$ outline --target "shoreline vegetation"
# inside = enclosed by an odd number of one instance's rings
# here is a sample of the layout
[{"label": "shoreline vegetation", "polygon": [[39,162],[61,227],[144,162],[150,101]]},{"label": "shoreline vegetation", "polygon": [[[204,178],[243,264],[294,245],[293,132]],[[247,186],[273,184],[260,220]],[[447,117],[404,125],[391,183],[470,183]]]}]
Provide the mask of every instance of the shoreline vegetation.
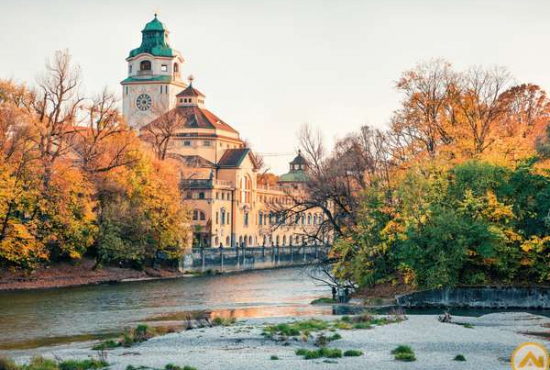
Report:
[{"label": "shoreline vegetation", "polygon": [[[417,315],[407,316],[397,311],[390,315],[310,316],[297,320],[291,317],[254,319],[236,321],[231,318],[212,319],[210,324],[163,332],[141,324],[125,334],[132,340],[120,344],[115,341],[90,342],[76,346],[42,348],[40,359],[28,353],[5,353],[2,362],[9,365],[8,370],[84,370],[99,369],[101,364],[109,364],[110,370],[155,369],[173,370],[177,367],[184,369],[217,369],[228,368],[252,369],[273,367],[306,369],[315,364],[328,366],[332,369],[401,369],[408,362],[407,369],[442,368],[453,368],[453,363],[462,362],[461,369],[471,370],[480,368],[509,369],[509,356],[518,345],[531,339],[524,332],[527,327],[533,331],[544,330],[550,323],[549,318],[523,313],[496,313],[478,317],[460,317],[461,322],[442,323],[436,315]],[[51,365],[46,369],[32,366],[45,362]],[[451,337],[456,339],[452,341],[444,340]],[[235,351],[239,351],[239,356],[234,356]]]}]

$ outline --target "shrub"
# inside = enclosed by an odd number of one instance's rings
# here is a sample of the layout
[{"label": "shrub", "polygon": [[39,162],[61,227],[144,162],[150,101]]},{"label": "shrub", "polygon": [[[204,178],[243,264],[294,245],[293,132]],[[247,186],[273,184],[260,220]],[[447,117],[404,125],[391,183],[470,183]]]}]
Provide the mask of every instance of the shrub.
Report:
[{"label": "shrub", "polygon": [[465,323],[467,324],[463,324],[464,329],[465,328],[472,329],[474,328],[474,325],[469,323]]},{"label": "shrub", "polygon": [[62,362],[58,365],[60,370],[82,370],[99,369],[107,367],[109,364],[104,361],[93,359],[86,359],[84,360],[67,360]]},{"label": "shrub", "polygon": [[19,366],[11,359],[4,357],[0,357],[0,370],[19,370]]},{"label": "shrub", "polygon": [[416,361],[416,359],[414,353],[400,353],[395,355],[395,359],[399,361],[407,362],[411,362]]},{"label": "shrub", "polygon": [[460,354],[459,354],[455,356],[454,361],[458,361],[462,362],[467,360],[466,359],[464,355]]},{"label": "shrub", "polygon": [[236,323],[236,318],[232,317],[226,318],[218,316],[217,316],[213,318],[212,323],[213,326],[230,326]]},{"label": "shrub", "polygon": [[186,365],[182,367],[175,365],[171,364],[167,364],[165,367],[166,370],[198,370],[194,367],[193,367]]},{"label": "shrub", "polygon": [[355,357],[362,356],[363,354],[363,352],[358,350],[348,350],[343,353],[343,356],[348,357]]},{"label": "shrub", "polygon": [[116,341],[112,339],[110,339],[103,342],[99,343],[92,347],[92,350],[96,350],[100,351],[102,350],[113,349],[121,346],[121,343]]},{"label": "shrub", "polygon": [[299,349],[295,351],[296,355],[303,356],[307,360],[312,359],[316,359],[324,357],[327,358],[342,358],[342,351],[339,349],[332,349],[324,347],[316,350]]},{"label": "shrub", "polygon": [[24,367],[25,369],[26,370],[58,370],[58,367],[55,361],[38,356],[39,357],[33,357],[28,365]]},{"label": "shrub", "polygon": [[409,362],[416,361],[415,355],[411,347],[404,345],[400,345],[390,352],[394,355],[396,360],[401,361]]},{"label": "shrub", "polygon": [[272,355],[270,358],[270,360],[279,360],[279,357],[275,355]]},{"label": "shrub", "polygon": [[311,304],[329,304],[336,303],[336,300],[330,298],[322,297],[324,298],[319,298],[312,301]]}]

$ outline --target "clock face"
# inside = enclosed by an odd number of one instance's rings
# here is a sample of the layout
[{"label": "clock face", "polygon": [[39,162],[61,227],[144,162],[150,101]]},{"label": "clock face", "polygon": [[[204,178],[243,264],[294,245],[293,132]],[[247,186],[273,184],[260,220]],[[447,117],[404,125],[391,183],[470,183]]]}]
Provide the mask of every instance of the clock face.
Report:
[{"label": "clock face", "polygon": [[136,105],[138,109],[142,111],[146,111],[150,109],[152,100],[150,96],[147,94],[141,94],[137,97],[136,101]]}]

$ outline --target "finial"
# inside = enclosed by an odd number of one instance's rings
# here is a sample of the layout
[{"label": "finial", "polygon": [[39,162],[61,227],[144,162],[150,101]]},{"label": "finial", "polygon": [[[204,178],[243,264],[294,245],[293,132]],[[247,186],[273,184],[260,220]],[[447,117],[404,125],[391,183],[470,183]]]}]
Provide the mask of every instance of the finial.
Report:
[{"label": "finial", "polygon": [[301,149],[298,149],[298,156],[301,156]]},{"label": "finial", "polygon": [[155,20],[160,12],[158,8],[154,9],[154,14]]},{"label": "finial", "polygon": [[189,85],[192,86],[192,84],[194,80],[195,79],[193,75],[192,74],[188,76]]}]

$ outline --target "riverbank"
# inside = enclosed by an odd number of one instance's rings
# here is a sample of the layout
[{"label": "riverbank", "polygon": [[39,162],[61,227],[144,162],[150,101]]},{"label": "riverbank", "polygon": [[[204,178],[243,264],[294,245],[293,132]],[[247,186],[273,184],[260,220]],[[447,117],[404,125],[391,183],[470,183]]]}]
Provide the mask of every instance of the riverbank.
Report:
[{"label": "riverbank", "polygon": [[[338,330],[327,334],[338,333],[342,338],[329,343],[329,347],[344,350],[357,350],[363,352],[362,356],[331,359],[318,359],[306,360],[294,352],[299,348],[316,349],[311,339],[306,343],[301,339],[291,340],[287,342],[275,341],[262,335],[262,331],[267,325],[294,321],[292,318],[249,319],[228,327],[216,327],[190,330],[154,338],[130,348],[122,348],[106,351],[111,370],[124,370],[129,366],[162,369],[169,363],[181,366],[189,365],[199,369],[219,370],[234,369],[308,369],[313,366],[319,369],[378,369],[382,370],[403,369],[463,369],[467,370],[490,369],[510,369],[509,359],[514,349],[521,343],[535,341],[548,345],[547,341],[523,333],[533,333],[549,329],[544,325],[550,325],[550,319],[534,315],[521,313],[495,313],[476,318],[460,317],[456,324],[439,323],[437,316],[431,315],[409,316],[407,321],[374,327],[370,329]],[[92,342],[64,348],[44,349],[38,353],[50,358],[71,359],[84,359],[98,354],[91,350]],[[395,360],[391,352],[397,345],[409,345],[415,353],[416,361],[406,363]],[[20,364],[28,361],[31,353],[20,354],[14,357]],[[459,353],[465,357],[466,362],[458,362],[453,360]],[[335,320],[336,316],[314,316],[321,320]]]},{"label": "riverbank", "polygon": [[0,270],[0,291],[10,291],[57,288],[92,285],[121,282],[131,280],[137,280],[166,278],[182,276],[181,272],[176,270],[160,269],[146,269],[142,271],[138,271],[133,269],[108,266],[103,267],[100,269],[93,269],[95,262],[90,259],[83,259],[74,264],[68,263],[60,263],[45,267],[40,267],[32,272],[19,271],[4,271]]}]

